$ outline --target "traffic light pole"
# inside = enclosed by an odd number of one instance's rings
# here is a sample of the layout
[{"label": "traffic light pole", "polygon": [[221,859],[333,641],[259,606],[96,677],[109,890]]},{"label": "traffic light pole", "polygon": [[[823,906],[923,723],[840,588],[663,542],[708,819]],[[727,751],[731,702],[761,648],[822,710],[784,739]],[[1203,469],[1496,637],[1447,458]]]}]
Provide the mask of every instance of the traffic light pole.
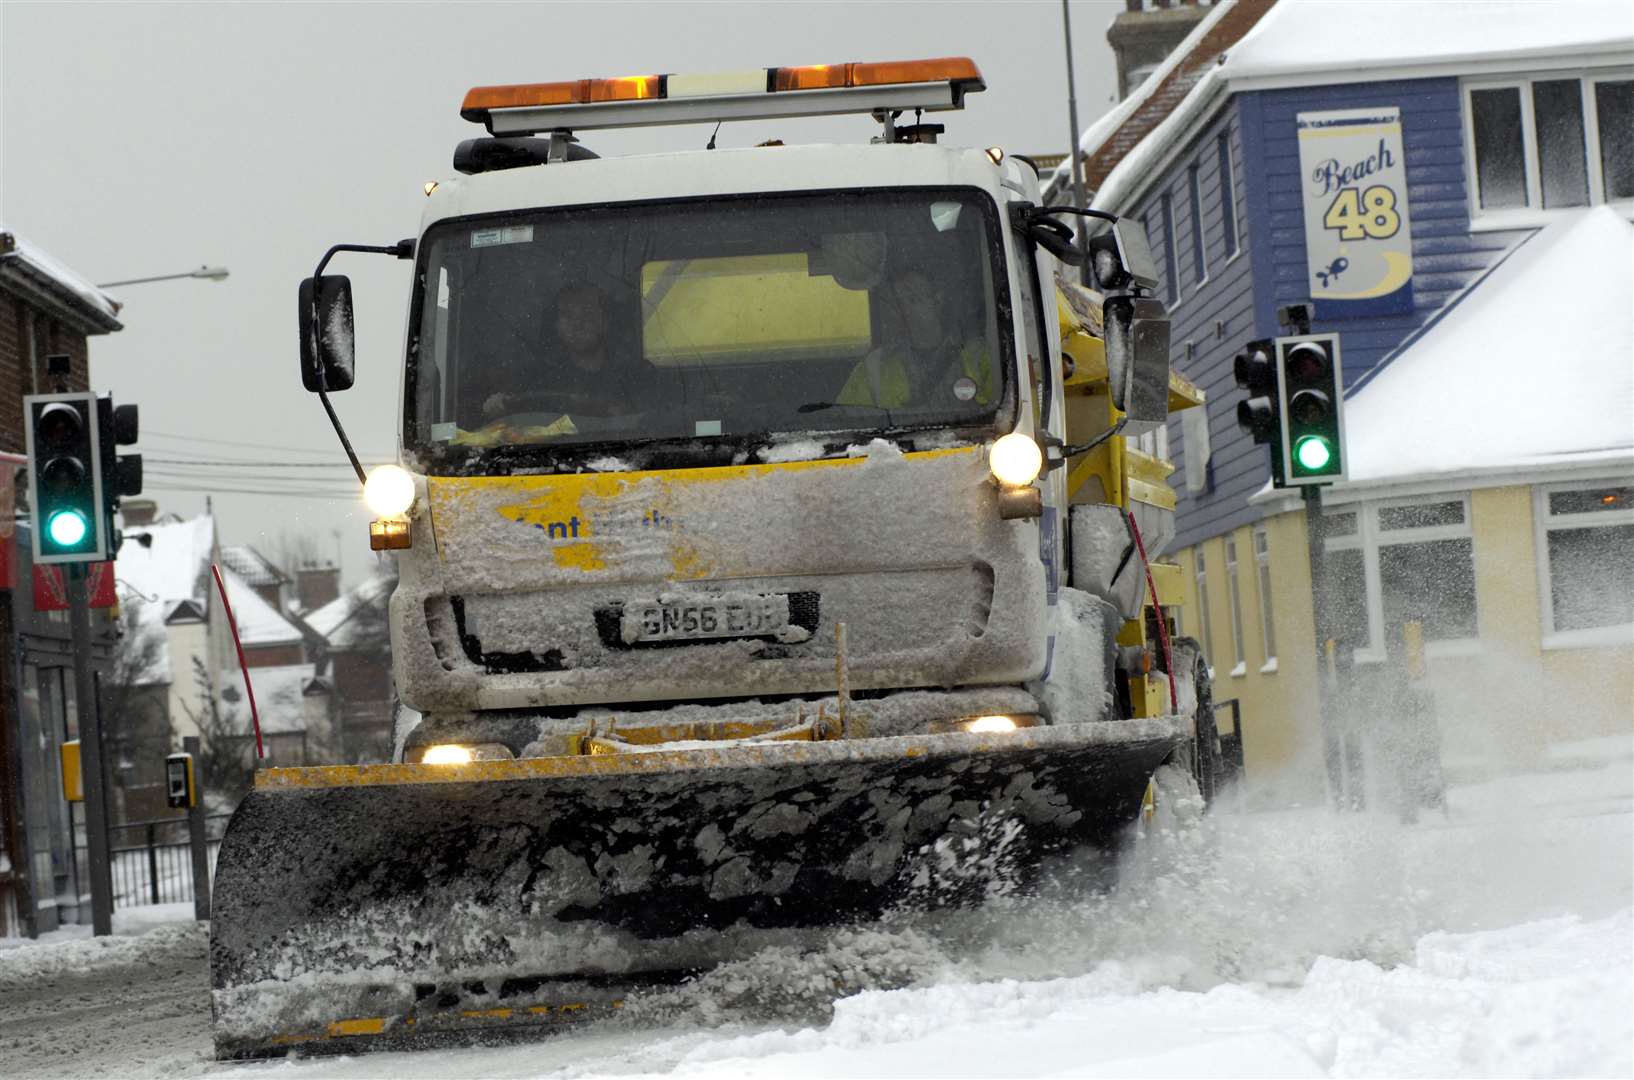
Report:
[{"label": "traffic light pole", "polygon": [[1339,726],[1334,711],[1336,707],[1334,688],[1329,685],[1329,668],[1327,662],[1327,643],[1333,637],[1328,612],[1327,585],[1325,569],[1325,521],[1321,507],[1321,485],[1306,485],[1303,492],[1315,631],[1318,707],[1323,746],[1324,764],[1332,797],[1342,805],[1344,788],[1343,762]]},{"label": "traffic light pole", "polygon": [[110,935],[113,903],[110,863],[106,771],[104,762],[101,718],[91,660],[90,626],[86,563],[69,563],[66,568],[78,720],[82,759],[82,780],[85,798],[87,841],[94,936]]}]

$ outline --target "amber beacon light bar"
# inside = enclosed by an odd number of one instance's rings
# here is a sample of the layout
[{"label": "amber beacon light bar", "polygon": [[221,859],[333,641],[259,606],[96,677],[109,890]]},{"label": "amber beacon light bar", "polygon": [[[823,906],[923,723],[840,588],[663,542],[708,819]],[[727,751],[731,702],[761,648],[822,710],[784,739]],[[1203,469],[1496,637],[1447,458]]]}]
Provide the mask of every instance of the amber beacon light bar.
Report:
[{"label": "amber beacon light bar", "polygon": [[501,135],[737,120],[915,110],[937,111],[963,108],[964,95],[986,89],[976,64],[965,56],[935,59],[756,69],[709,74],[649,75],[471,88],[464,99],[460,114],[467,120],[483,123],[491,134]]}]

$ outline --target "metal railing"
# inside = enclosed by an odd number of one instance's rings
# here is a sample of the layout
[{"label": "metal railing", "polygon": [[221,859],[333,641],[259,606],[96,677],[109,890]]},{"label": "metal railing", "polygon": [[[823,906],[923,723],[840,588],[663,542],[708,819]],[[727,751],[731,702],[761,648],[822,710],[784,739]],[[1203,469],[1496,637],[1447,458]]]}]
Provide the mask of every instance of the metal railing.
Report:
[{"label": "metal railing", "polygon": [[[135,822],[110,826],[110,867],[115,909],[154,904],[192,901],[195,895],[191,853],[186,816]],[[206,837],[209,871],[213,880],[216,857],[230,813],[206,816]],[[89,880],[87,847],[82,843],[75,849],[82,883]]]}]

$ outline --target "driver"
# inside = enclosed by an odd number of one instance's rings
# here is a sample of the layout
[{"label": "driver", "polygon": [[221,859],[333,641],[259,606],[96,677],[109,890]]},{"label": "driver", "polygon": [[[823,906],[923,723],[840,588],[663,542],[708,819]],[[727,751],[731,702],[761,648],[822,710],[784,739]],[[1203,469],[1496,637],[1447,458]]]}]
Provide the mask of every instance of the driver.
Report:
[{"label": "driver", "polygon": [[887,285],[886,294],[906,331],[898,344],[875,346],[852,372],[836,398],[837,404],[897,408],[911,404],[927,408],[972,401],[986,405],[992,397],[992,367],[987,345],[976,338],[962,340],[943,312],[944,292],[924,270],[909,268],[897,272]]},{"label": "driver", "polygon": [[547,351],[544,362],[533,370],[533,378],[485,398],[481,411],[487,419],[523,412],[554,411],[567,415],[607,417],[626,414],[634,409],[630,373],[617,366],[610,357],[607,295],[599,285],[584,283],[564,286],[553,300],[554,317],[546,322],[554,327],[558,346]]}]

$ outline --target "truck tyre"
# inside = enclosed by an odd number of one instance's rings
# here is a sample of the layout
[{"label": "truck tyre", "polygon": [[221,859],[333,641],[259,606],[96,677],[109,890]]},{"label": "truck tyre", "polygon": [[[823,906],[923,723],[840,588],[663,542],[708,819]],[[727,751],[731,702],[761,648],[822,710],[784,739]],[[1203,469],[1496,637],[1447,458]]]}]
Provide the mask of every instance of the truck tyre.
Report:
[{"label": "truck tyre", "polygon": [[1213,802],[1223,767],[1223,755],[1216,722],[1207,662],[1197,641],[1190,638],[1177,638],[1172,645],[1173,666],[1177,674],[1176,691],[1183,711],[1191,717],[1193,738],[1181,747],[1170,760],[1186,767],[1193,777],[1205,806]]}]

